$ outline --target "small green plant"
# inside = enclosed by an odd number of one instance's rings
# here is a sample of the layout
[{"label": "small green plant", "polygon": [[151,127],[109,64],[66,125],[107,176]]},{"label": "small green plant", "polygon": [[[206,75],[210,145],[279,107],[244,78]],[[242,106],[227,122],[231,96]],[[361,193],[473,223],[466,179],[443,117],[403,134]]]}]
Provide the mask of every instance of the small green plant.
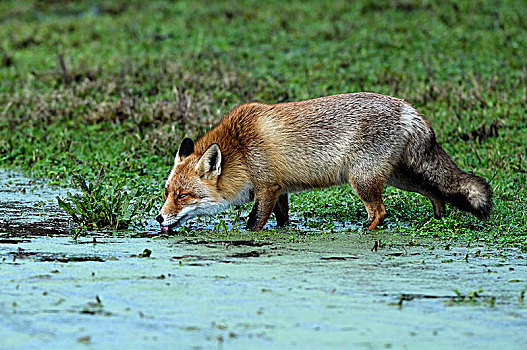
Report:
[{"label": "small green plant", "polygon": [[378,241],[378,248],[383,249],[384,247],[385,249],[388,243],[386,240],[380,239]]},{"label": "small green plant", "polygon": [[223,232],[228,233],[228,227],[224,219],[220,219],[214,226],[214,231],[215,233],[219,233],[223,231]]},{"label": "small green plant", "polygon": [[119,182],[113,186],[101,183],[101,170],[99,177],[95,183],[91,183],[85,180],[85,178],[77,174],[72,175],[72,184],[82,192],[73,194],[69,193],[66,198],[57,197],[58,204],[62,208],[71,216],[76,226],[73,231],[75,236],[82,234],[87,229],[99,229],[103,228],[120,229],[127,229],[131,225],[139,226],[144,216],[149,214],[155,202],[155,198],[147,193],[145,189],[138,189],[134,191],[129,191],[125,189],[123,181]]},{"label": "small green plant", "polygon": [[220,219],[217,224],[214,225],[214,232],[217,233],[222,233],[229,235],[234,232],[238,231],[241,224],[240,218],[241,216],[241,211],[240,209],[236,210],[232,207],[230,209],[230,214],[235,216],[234,217],[232,221],[232,226],[229,230],[227,223],[224,219]]},{"label": "small green plant", "polygon": [[461,294],[460,290],[454,289],[453,291],[456,295],[456,297],[450,298],[452,302],[457,304],[466,303],[474,303],[483,291],[482,289],[476,290],[478,291],[473,291],[469,292],[466,296]]},{"label": "small green plant", "polygon": [[451,297],[448,301],[446,301],[447,305],[451,306],[456,305],[470,305],[479,306],[488,305],[491,307],[495,307],[496,301],[496,296],[484,297],[481,294],[483,293],[483,289],[480,289],[472,291],[465,295],[462,294],[459,290],[455,289],[453,291],[456,295],[455,297]]}]

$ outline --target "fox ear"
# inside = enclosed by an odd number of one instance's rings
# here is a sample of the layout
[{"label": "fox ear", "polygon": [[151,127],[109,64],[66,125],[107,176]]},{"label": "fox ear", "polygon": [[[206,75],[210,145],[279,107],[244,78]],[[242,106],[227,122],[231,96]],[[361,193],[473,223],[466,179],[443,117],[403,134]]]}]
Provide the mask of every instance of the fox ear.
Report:
[{"label": "fox ear", "polygon": [[221,167],[222,157],[220,149],[218,144],[215,143],[210,145],[201,157],[198,162],[195,168],[196,173],[202,177],[211,180],[217,178],[221,173]]},{"label": "fox ear", "polygon": [[187,137],[183,139],[181,143],[178,151],[175,158],[175,164],[177,164],[183,159],[187,157],[193,153],[194,151],[194,142],[189,138]]}]

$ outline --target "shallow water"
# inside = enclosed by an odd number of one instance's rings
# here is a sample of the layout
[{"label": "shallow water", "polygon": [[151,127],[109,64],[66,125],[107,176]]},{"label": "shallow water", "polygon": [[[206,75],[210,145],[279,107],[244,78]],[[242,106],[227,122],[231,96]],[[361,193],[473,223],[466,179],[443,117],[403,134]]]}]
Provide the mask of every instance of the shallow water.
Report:
[{"label": "shallow water", "polygon": [[[5,186],[7,174],[0,175],[0,278],[2,289],[0,296],[0,337],[4,348],[56,348],[71,347],[108,348],[253,348],[488,348],[523,349],[527,341],[527,306],[518,300],[527,283],[526,255],[516,250],[490,251],[480,247],[450,247],[447,251],[439,242],[421,240],[418,245],[409,244],[408,239],[389,237],[391,244],[376,251],[371,250],[376,239],[388,240],[386,235],[362,234],[298,235],[291,239],[291,233],[284,231],[264,234],[242,233],[217,237],[153,236],[140,238],[99,236],[79,239],[76,243],[67,234],[67,218],[58,211],[53,199],[60,190],[39,187],[32,195],[26,179],[16,176],[10,186]],[[462,297],[482,289],[472,300]],[[145,249],[152,251],[150,257],[142,256]],[[20,195],[21,186],[27,187],[25,196]],[[456,298],[456,289],[462,296]]]}]

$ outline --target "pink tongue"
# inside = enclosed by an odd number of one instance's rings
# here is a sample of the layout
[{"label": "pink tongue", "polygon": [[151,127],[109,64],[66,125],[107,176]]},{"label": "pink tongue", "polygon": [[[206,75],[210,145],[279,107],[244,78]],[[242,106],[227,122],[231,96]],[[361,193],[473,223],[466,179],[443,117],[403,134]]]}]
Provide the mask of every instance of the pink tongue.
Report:
[{"label": "pink tongue", "polygon": [[166,226],[162,226],[160,227],[161,231],[166,232],[168,232],[169,228]]}]

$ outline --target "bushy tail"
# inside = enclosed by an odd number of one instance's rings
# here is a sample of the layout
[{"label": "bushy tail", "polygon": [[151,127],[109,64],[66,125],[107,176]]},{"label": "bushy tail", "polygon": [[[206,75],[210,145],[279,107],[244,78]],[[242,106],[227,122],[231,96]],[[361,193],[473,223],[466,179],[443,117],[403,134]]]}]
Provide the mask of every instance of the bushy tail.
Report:
[{"label": "bushy tail", "polygon": [[429,123],[411,106],[406,105],[402,107],[401,120],[403,128],[406,132],[408,142],[400,164],[396,168],[391,180],[401,188],[419,192],[429,197],[434,205],[434,210],[439,209],[438,213],[442,212],[442,208],[436,208],[439,202],[447,202],[462,210],[469,212],[481,219],[489,218],[492,208],[492,191],[490,186],[483,178],[469,174],[459,169],[454,162],[436,141],[435,135]]},{"label": "bushy tail", "polygon": [[492,191],[491,187],[483,178],[469,174],[459,169],[455,163],[435,140],[434,136],[428,150],[423,156],[424,161],[420,168],[424,173],[425,181],[429,182],[437,197],[444,201],[449,203],[460,209],[471,213],[480,219],[487,219],[490,215],[493,206],[492,199]]}]

